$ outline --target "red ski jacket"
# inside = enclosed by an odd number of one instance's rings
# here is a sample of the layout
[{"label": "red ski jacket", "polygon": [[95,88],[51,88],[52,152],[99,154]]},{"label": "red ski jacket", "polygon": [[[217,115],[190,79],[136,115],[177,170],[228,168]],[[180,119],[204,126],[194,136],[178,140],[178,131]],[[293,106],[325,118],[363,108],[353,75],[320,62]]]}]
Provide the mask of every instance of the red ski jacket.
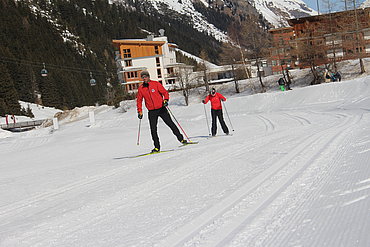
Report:
[{"label": "red ski jacket", "polygon": [[204,101],[204,105],[205,103],[206,105],[209,100],[211,103],[211,108],[215,110],[223,109],[222,108],[221,100],[226,101],[226,98],[221,94],[217,92],[216,92],[214,96],[211,95],[211,94],[206,97]]},{"label": "red ski jacket", "polygon": [[138,112],[142,112],[142,103],[143,97],[145,101],[145,105],[148,110],[154,110],[163,107],[163,101],[165,100],[169,100],[169,95],[168,91],[164,88],[162,84],[156,81],[149,81],[149,86],[145,87],[143,84],[139,86],[138,90],[137,99],[137,110]]}]

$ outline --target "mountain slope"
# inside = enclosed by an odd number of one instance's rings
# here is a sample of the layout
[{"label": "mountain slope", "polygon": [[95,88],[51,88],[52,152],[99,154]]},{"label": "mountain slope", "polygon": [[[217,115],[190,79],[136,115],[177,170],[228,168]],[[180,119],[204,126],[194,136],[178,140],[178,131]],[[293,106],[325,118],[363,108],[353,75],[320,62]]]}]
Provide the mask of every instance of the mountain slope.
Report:
[{"label": "mountain slope", "polygon": [[310,8],[301,0],[272,0],[268,1],[260,0],[254,0],[254,3],[257,10],[260,11],[265,18],[276,27],[287,26],[287,20],[289,19],[302,17],[312,15],[316,15],[317,13],[316,11]]},{"label": "mountain slope", "polygon": [[364,8],[370,7],[370,0],[365,0],[361,5],[361,6],[359,7]]},{"label": "mountain slope", "polygon": [[[198,6],[203,5],[203,8],[206,8],[208,12],[214,11],[220,14],[223,13],[232,16],[236,19],[243,19],[252,12],[260,13],[272,26],[277,27],[286,26],[288,19],[317,14],[317,12],[311,9],[301,0],[271,0],[267,1],[261,0],[253,0],[249,1],[243,0],[222,0],[216,1],[194,0],[180,0],[176,1],[172,0],[147,0],[146,2],[151,4],[153,8],[164,14],[168,9],[183,16],[187,16],[196,29],[202,32],[204,32],[216,38],[217,40],[222,41],[229,40],[224,30],[220,30],[215,23],[216,22],[209,19],[204,11],[200,11]],[[118,3],[122,3],[130,5],[130,1],[126,0],[110,0],[113,2]]]},{"label": "mountain slope", "polygon": [[[21,100],[33,103],[40,94],[44,105],[57,107],[62,109],[85,105],[112,102],[110,95],[116,96],[115,92],[122,91],[118,84],[116,69],[114,49],[111,43],[112,39],[129,38],[145,38],[148,32],[155,33],[161,28],[165,29],[170,41],[178,44],[181,49],[198,56],[203,49],[212,61],[217,60],[221,43],[204,33],[199,32],[182,19],[172,19],[168,16],[153,12],[149,15],[144,15],[139,11],[135,11],[135,5],[127,7],[108,3],[108,0],[57,0],[53,1],[37,0],[18,1],[12,0],[1,0],[0,5],[0,61],[5,66],[0,72],[0,76],[10,75],[13,82],[10,89],[1,84],[0,91],[7,90],[6,94],[10,95],[13,90],[17,90],[15,101]],[[2,110],[9,107],[1,103],[0,114],[6,114],[18,113],[20,109]],[[39,74],[44,64],[49,73],[47,77],[43,77]],[[97,81],[97,85],[91,88],[89,81],[92,76]],[[108,82],[115,87],[113,92],[107,93],[112,90],[106,86]]]}]

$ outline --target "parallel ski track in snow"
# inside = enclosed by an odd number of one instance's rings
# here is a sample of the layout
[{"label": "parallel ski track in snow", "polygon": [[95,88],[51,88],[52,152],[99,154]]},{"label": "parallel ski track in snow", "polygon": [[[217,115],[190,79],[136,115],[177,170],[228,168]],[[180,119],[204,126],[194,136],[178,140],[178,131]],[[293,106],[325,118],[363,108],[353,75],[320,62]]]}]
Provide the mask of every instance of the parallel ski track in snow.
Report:
[{"label": "parallel ski track in snow", "polygon": [[[349,136],[353,136],[353,132],[347,128],[344,132],[333,138],[333,147],[339,147],[340,151],[333,156],[330,150],[323,150],[322,154],[318,157],[321,161],[312,165],[305,171],[305,175],[294,181],[284,193],[286,196],[281,196],[270,205],[268,210],[264,210],[259,217],[260,220],[254,222],[240,231],[229,246],[238,247],[252,246],[257,243],[261,246],[361,246],[369,246],[362,241],[360,245],[354,245],[356,239],[347,238],[354,235],[352,233],[344,234],[328,239],[327,235],[335,229],[335,224],[345,226],[349,217],[355,218],[357,212],[353,212],[343,217],[331,217],[328,215],[317,214],[313,212],[309,215],[301,213],[308,209],[317,207],[317,200],[328,202],[320,205],[323,206],[333,208],[333,210],[341,210],[340,206],[336,209],[331,200],[331,196],[322,195],[322,191],[318,187],[325,186],[333,180],[341,169],[347,169],[346,166],[339,165],[345,161],[346,150],[350,149],[353,142]],[[301,235],[302,229],[314,229],[317,234],[315,238]],[[361,229],[366,229],[366,226],[359,226],[353,228],[349,227],[348,231],[356,231],[355,235],[360,236],[361,232],[366,235],[366,230],[358,230]],[[317,220],[325,217],[328,219],[317,224]]]},{"label": "parallel ski track in snow", "polygon": [[[56,206],[66,195],[76,197],[81,194],[91,191],[103,185],[107,181],[113,177],[117,177],[128,171],[133,171],[139,168],[128,165],[113,169],[104,173],[81,180],[44,193],[35,195],[20,201],[0,207],[0,226],[5,226],[17,217],[31,217],[36,214],[42,214],[49,207],[53,207],[48,204],[44,209],[43,202],[50,202]],[[192,167],[184,167],[171,172],[173,174],[165,174],[166,180],[159,177],[157,179],[139,184],[134,188],[127,192],[128,193],[138,195],[135,197],[131,197],[130,200],[136,201],[143,200],[141,197],[142,193],[153,193],[168,188],[180,180],[190,179],[194,172]],[[248,146],[243,146],[237,150],[231,151],[236,154],[245,152],[245,150],[249,150],[264,146],[266,143],[263,137],[261,139],[248,143]],[[90,217],[86,222],[76,225],[71,225],[66,232],[71,232],[77,229],[83,228],[86,225],[95,221],[99,221],[105,210],[102,212],[97,211],[94,217]],[[121,206],[122,202],[121,200],[117,200],[109,207],[113,210],[121,209],[123,207],[129,207],[130,205]],[[262,121],[267,121],[267,131],[271,131],[276,128],[273,123],[266,118],[261,117]],[[166,156],[162,155],[155,158],[164,160],[174,156],[174,154],[170,154]],[[213,165],[209,164],[199,168],[196,172],[209,169]],[[283,133],[278,133],[274,139],[278,140],[282,137]],[[219,154],[217,159],[224,159],[223,154]],[[167,177],[173,178],[170,181]],[[65,224],[68,225],[67,221]]]},{"label": "parallel ski track in snow", "polygon": [[293,119],[300,123],[302,125],[308,125],[312,123],[307,119],[303,117],[298,116],[286,113],[283,114],[287,116],[288,116],[288,117]]},{"label": "parallel ski track in snow", "polygon": [[[272,185],[274,189],[276,185],[271,180],[280,170],[289,165],[290,159],[298,154],[302,153],[319,139],[324,143],[319,147],[323,150],[329,139],[339,133],[323,135],[322,132],[329,131],[329,127],[312,135],[290,152],[278,162],[251,181],[224,199],[219,203],[186,225],[180,228],[179,233],[176,234],[169,232],[168,238],[162,246],[176,246],[187,245],[204,238],[208,241],[208,234],[214,235],[212,232],[219,229],[226,228],[226,231],[222,230],[217,239],[212,241],[212,244],[207,246],[216,246],[217,243],[222,244],[228,242],[251,217],[258,212],[258,209],[275,198],[277,193],[285,188],[289,182],[301,173],[301,169],[305,170],[305,167],[296,169],[292,175],[284,179],[281,186],[274,190],[275,193],[266,198],[263,190],[260,199],[252,208],[246,208],[247,213],[240,217],[238,221],[232,220],[232,228],[228,225],[222,226],[221,222],[228,220],[225,214],[232,212],[238,208],[246,207],[242,203],[247,200],[258,187],[264,188]],[[35,209],[35,205],[40,204],[44,201],[54,201],[55,205],[65,197],[65,192],[73,195],[77,195],[101,186],[107,180],[114,176],[119,176],[128,171],[133,171],[140,168],[129,165],[111,170],[102,174],[79,181],[46,193],[40,194],[6,206],[0,207],[0,226],[5,224],[16,215],[26,213],[30,210],[35,210],[41,213],[46,209],[42,208]],[[139,184],[134,188],[130,188],[130,194],[137,195],[128,199],[137,203],[139,200],[146,200],[141,197],[142,193],[151,194],[169,187],[181,180],[190,179],[194,172],[200,172],[208,169],[213,165],[205,163],[195,171],[191,167],[181,167],[150,181]],[[86,216],[86,221],[77,224],[68,222],[68,218],[62,225],[66,226],[63,235],[65,236],[90,224],[98,222],[106,215],[107,205],[100,210],[98,210],[92,215]],[[276,136],[272,139],[268,138],[269,141],[281,139],[285,132],[271,132],[277,128],[273,121],[266,117],[260,115],[256,117],[265,123],[266,128],[265,130]],[[255,148],[261,147],[266,144],[264,137],[262,137],[257,140],[248,142],[248,146],[243,146],[230,152],[236,155]],[[126,207],[130,207],[131,203],[125,204],[122,199],[117,198],[109,207],[112,211],[119,210]],[[287,116],[297,120],[302,125],[310,122],[304,120],[297,116],[289,114]],[[175,156],[174,153],[156,157],[160,160],[165,160]],[[214,159],[219,160],[224,159],[223,154],[218,154]],[[41,226],[35,226],[41,230],[46,230],[48,226]],[[351,123],[344,123],[341,129],[345,129]],[[202,226],[193,230],[193,224]],[[350,118],[346,115],[347,122]],[[161,178],[166,175],[166,179]],[[345,115],[340,116],[342,119]],[[320,138],[320,135],[325,136]]]},{"label": "parallel ski track in snow", "polygon": [[[73,183],[45,193],[40,194],[12,204],[0,207],[0,226],[4,226],[19,215],[29,215],[31,210],[33,214],[42,214],[47,208],[42,208],[42,203],[46,201],[51,202],[56,205],[66,197],[67,192],[69,197],[78,197],[78,195],[99,187],[106,181],[113,177],[117,177],[128,171],[133,171],[139,169],[138,166],[123,166],[104,173]],[[185,167],[176,169],[169,174],[165,174],[153,180],[139,184],[125,193],[137,195],[129,198],[126,204],[120,197],[112,203],[109,207],[111,211],[117,211],[131,206],[133,202],[145,201],[147,199],[142,197],[143,193],[150,195],[170,187],[181,180],[191,179],[194,172],[199,173],[212,167],[212,164],[203,163],[205,164],[194,171],[192,167]],[[102,210],[97,209],[95,213],[92,217],[86,217],[86,220],[78,224],[66,222],[63,222],[67,230],[63,233],[66,236],[79,229],[83,229],[87,226],[99,222],[103,218],[107,210],[107,206],[101,208]],[[248,143],[248,146],[244,146],[237,150],[232,151],[236,154],[239,153],[244,153],[246,149],[252,149],[264,146],[266,143],[263,137],[261,139]],[[165,160],[174,156],[176,152],[184,149],[180,149],[171,154],[167,155],[164,154],[154,157],[160,160]],[[219,160],[225,159],[224,155],[220,153],[215,158]],[[40,226],[40,232],[48,230],[48,226]],[[279,133],[274,139],[278,140],[282,138],[283,133]],[[167,177],[162,180],[162,176]],[[41,204],[41,207],[36,206]],[[186,147],[191,148],[192,146]]]},{"label": "parallel ski track in snow", "polygon": [[[20,201],[3,206],[0,207],[0,217],[12,212],[17,213],[21,210],[42,201],[51,199],[55,199],[64,193],[67,193],[75,190],[76,189],[82,190],[81,192],[91,189],[96,183],[106,180],[113,176],[117,176],[119,174],[128,170],[139,169],[137,168],[132,168],[128,166],[123,166],[118,168],[117,168],[98,175],[94,176],[67,185],[51,191],[39,194],[33,196]],[[265,117],[261,116],[256,116],[265,124],[267,133],[275,129],[275,124],[270,120]],[[44,137],[33,142],[29,144],[38,144],[40,145],[48,142],[48,138]],[[255,145],[263,146],[265,144],[262,140],[258,140],[248,144],[248,146],[252,147],[256,147]],[[208,166],[203,166],[199,169],[207,169],[210,165]],[[242,148],[244,152],[248,147],[243,146]],[[275,138],[278,139],[282,137],[280,135]],[[185,171],[178,172],[183,175]],[[185,150],[183,149],[178,149],[176,151]],[[87,186],[89,188],[82,189]],[[163,154],[161,158],[163,159]],[[158,156],[155,158],[159,158]]]},{"label": "parallel ski track in snow", "polygon": [[258,118],[263,122],[265,126],[265,130],[268,132],[276,130],[275,129],[275,125],[272,121],[265,117],[261,115],[258,115],[257,118]]},{"label": "parallel ski track in snow", "polygon": [[[309,136],[275,164],[263,172],[250,182],[246,184],[214,206],[186,224],[175,232],[168,236],[159,246],[225,246],[257,215],[274,200],[296,179],[305,171],[335,139],[342,135],[345,135],[347,130],[355,123],[360,120],[358,116],[347,116],[338,128],[332,130],[328,127],[322,129]],[[301,162],[293,163],[292,158],[301,156],[305,157]],[[270,125],[271,121],[261,118],[267,123],[266,126]]]}]

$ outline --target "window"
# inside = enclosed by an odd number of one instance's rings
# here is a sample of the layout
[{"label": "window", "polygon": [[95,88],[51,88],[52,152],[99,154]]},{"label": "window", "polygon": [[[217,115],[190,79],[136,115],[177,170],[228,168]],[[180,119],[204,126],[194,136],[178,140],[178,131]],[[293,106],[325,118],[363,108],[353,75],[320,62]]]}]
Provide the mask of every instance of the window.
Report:
[{"label": "window", "polygon": [[138,78],[138,74],[137,71],[134,71],[130,72],[126,72],[126,77],[129,79],[134,78]]},{"label": "window", "polygon": [[161,69],[157,69],[157,74],[158,78],[162,78],[161,71]]},{"label": "window", "polygon": [[125,60],[125,66],[128,67],[132,66],[132,60]]},{"label": "window", "polygon": [[128,86],[129,90],[134,90],[138,89],[139,85],[140,84],[134,83],[136,84],[128,84]]},{"label": "window", "polygon": [[174,74],[174,69],[172,68],[167,68],[167,72],[169,75]]},{"label": "window", "polygon": [[154,46],[155,52],[155,54],[159,54],[159,47],[158,46]]},{"label": "window", "polygon": [[123,52],[124,58],[130,58],[131,56],[131,50],[129,49],[123,49]]},{"label": "window", "polygon": [[158,57],[156,57],[156,66],[159,67],[160,65],[160,58]]},{"label": "window", "polygon": [[175,79],[171,79],[166,82],[169,84],[175,84]]}]

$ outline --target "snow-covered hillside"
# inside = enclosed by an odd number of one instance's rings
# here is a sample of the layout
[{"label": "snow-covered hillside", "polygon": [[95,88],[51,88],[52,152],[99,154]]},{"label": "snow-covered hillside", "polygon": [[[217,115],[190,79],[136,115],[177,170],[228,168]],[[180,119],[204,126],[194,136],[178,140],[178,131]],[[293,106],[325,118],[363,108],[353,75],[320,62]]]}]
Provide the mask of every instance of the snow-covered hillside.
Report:
[{"label": "snow-covered hillside", "polygon": [[148,2],[152,2],[153,5],[156,9],[161,10],[161,5],[164,4],[169,8],[179,13],[190,17],[193,23],[192,23],[195,29],[208,34],[210,36],[212,36],[218,40],[224,42],[228,41],[227,34],[223,32],[207,21],[203,15],[197,11],[195,9],[193,5],[192,0],[183,0],[179,1],[169,0],[148,0]]},{"label": "snow-covered hillside", "polygon": [[313,15],[318,15],[317,11],[314,10],[308,7],[306,3],[301,0],[271,0],[267,1],[263,0],[254,0],[255,7],[268,21],[276,27],[288,26],[287,20],[301,17]]},{"label": "snow-covered hillside", "polygon": [[[209,105],[200,104],[203,94],[193,94],[190,106],[184,106],[181,94],[172,92],[169,107],[191,140],[200,144],[181,147],[172,133],[160,119],[158,130],[163,150],[175,150],[164,153],[137,158],[128,158],[133,155],[149,151],[152,146],[146,110],[141,124],[140,145],[137,144],[139,122],[133,101],[123,103],[127,112],[106,107],[96,111],[96,123],[91,125],[87,117],[61,124],[59,130],[53,132],[51,127],[11,135],[0,139],[0,246],[32,247],[69,246],[123,247],[206,246],[234,247],[257,246],[370,246],[370,193],[370,76],[307,87],[298,87],[295,83],[292,91],[282,92],[271,88],[269,93],[249,95],[247,91],[234,95],[232,83],[216,87],[227,97],[224,107],[224,117],[233,135],[225,137],[219,128],[218,137],[209,139],[207,121],[210,117]],[[241,88],[246,88],[245,82],[241,82]]]},{"label": "snow-covered hillside", "polygon": [[[317,12],[308,7],[302,0],[271,0],[267,1],[263,0],[250,0],[249,3],[255,7],[257,11],[261,13],[270,23],[276,27],[287,26],[287,21],[288,19],[317,14]],[[189,17],[192,21],[192,25],[199,31],[204,32],[220,41],[227,41],[228,39],[227,34],[220,30],[207,20],[207,18],[201,13],[196,10],[194,6],[193,0],[148,0],[158,11],[162,12],[163,6],[176,12]],[[229,8],[236,12],[242,11],[245,15],[247,10],[242,10],[243,6],[245,6],[245,0],[223,0],[216,2],[219,9]],[[208,1],[201,0],[205,7],[211,7]],[[126,0],[111,0],[111,2],[117,2],[126,3]],[[215,5],[215,2],[211,3]]]},{"label": "snow-covered hillside", "polygon": [[366,8],[370,7],[370,0],[366,0],[361,4],[361,8]]}]

